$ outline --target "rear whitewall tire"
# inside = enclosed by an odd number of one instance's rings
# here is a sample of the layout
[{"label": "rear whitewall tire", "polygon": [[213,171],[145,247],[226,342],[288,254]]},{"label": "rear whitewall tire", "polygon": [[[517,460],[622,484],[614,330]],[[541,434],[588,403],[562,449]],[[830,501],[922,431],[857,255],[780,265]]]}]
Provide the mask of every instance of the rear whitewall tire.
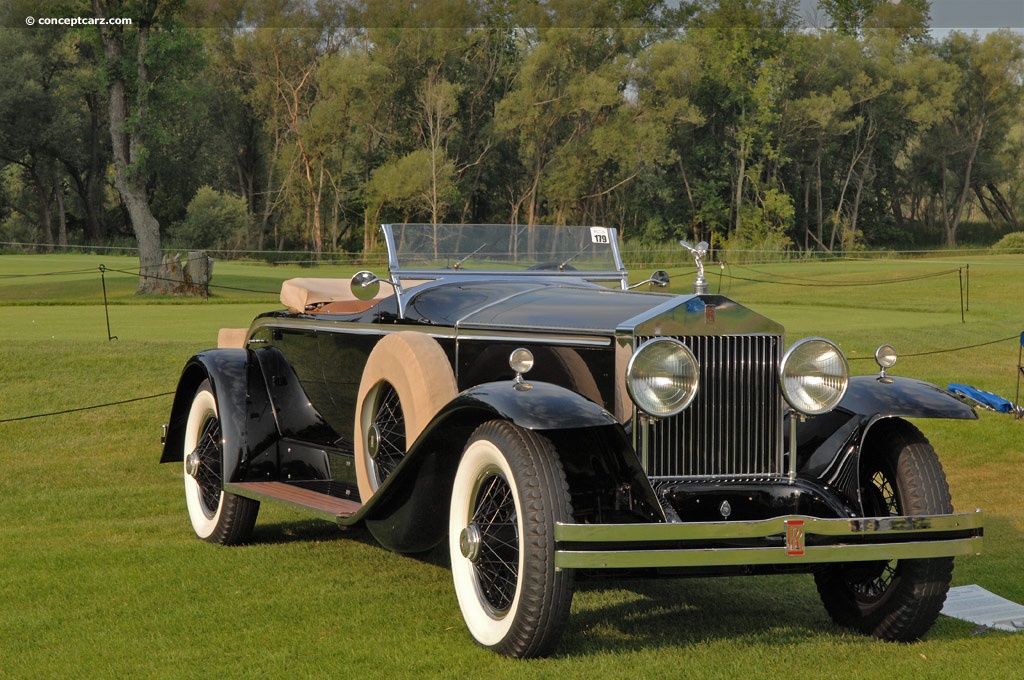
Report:
[{"label": "rear whitewall tire", "polygon": [[[184,470],[184,486],[187,509],[193,529],[200,539],[217,544],[228,545],[243,543],[250,537],[259,509],[259,502],[223,491],[223,449],[217,401],[208,380],[199,386],[193,400],[186,424],[183,448]],[[190,457],[194,462],[195,470],[190,470]]]}]

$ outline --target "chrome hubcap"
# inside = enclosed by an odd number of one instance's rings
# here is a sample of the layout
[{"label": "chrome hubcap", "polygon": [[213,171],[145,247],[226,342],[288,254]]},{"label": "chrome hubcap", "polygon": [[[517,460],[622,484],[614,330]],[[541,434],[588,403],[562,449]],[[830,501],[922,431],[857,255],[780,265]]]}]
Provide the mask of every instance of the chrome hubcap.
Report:
[{"label": "chrome hubcap", "polygon": [[461,531],[459,541],[460,549],[463,556],[473,562],[477,561],[480,555],[481,545],[481,533],[475,522]]},{"label": "chrome hubcap", "polygon": [[196,478],[199,469],[200,461],[198,450],[195,450],[188,454],[185,459],[185,473],[192,477]]},{"label": "chrome hubcap", "polygon": [[376,459],[380,449],[380,434],[376,424],[371,424],[366,437],[366,442],[367,452],[371,459]]}]

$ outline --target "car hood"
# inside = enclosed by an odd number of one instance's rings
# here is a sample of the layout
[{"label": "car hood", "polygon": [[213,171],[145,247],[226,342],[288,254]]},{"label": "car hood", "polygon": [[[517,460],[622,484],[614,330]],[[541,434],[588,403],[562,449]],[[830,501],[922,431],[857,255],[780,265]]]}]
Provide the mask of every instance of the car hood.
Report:
[{"label": "car hood", "polygon": [[414,296],[409,305],[411,315],[421,321],[455,326],[460,329],[533,330],[544,332],[566,332],[609,335],[626,333],[648,336],[667,335],[782,334],[780,325],[722,296],[715,295],[687,296],[606,289],[600,286],[520,281],[480,281],[452,283],[431,288]]}]

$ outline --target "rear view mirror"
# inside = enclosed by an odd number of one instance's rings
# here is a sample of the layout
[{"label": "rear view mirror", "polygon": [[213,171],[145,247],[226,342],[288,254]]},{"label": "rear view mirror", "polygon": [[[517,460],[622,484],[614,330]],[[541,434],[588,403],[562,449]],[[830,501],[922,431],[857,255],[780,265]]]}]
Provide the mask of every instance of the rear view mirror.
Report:
[{"label": "rear view mirror", "polygon": [[352,294],[359,300],[366,301],[374,299],[378,295],[380,288],[380,279],[371,272],[363,270],[356,273],[352,278],[350,286]]}]

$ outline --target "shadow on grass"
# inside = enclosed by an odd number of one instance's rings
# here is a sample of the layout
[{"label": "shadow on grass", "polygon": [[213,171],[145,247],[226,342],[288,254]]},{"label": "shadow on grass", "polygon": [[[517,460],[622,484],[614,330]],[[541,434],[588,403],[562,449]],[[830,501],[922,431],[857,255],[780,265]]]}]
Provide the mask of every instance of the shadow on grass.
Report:
[{"label": "shadow on grass", "polygon": [[[563,658],[582,658],[599,654],[716,645],[722,641],[740,648],[762,647],[782,651],[804,643],[819,644],[825,639],[833,639],[837,645],[887,644],[834,625],[820,601],[811,575],[644,579],[640,578],[587,577],[577,579],[572,612],[555,656]],[[322,520],[301,519],[256,525],[251,543],[273,544],[337,542],[340,548],[349,540],[388,554],[364,525],[341,527]],[[941,617],[925,640],[967,639],[971,636],[972,626]],[[450,567],[446,541],[428,552],[403,556],[447,571]]]},{"label": "shadow on grass", "polygon": [[[250,544],[274,545],[291,543],[336,541],[343,542],[354,542],[373,547],[383,552],[388,552],[373,536],[363,523],[352,526],[340,526],[324,520],[312,519],[299,519],[294,521],[263,523],[256,522]],[[402,556],[445,569],[450,567],[446,540],[436,547],[422,553],[400,553]]]},{"label": "shadow on grass", "polygon": [[637,651],[660,647],[703,644],[728,639],[732,644],[782,647],[820,638],[822,634],[841,632],[832,623],[820,603],[811,576],[778,576],[649,580],[606,580],[584,581],[578,584],[572,615],[560,648],[561,655],[577,656],[622,649]]},{"label": "shadow on grass", "polygon": [[574,657],[623,650],[637,651],[664,648],[711,646],[724,642],[738,649],[762,647],[779,650],[780,655],[795,645],[820,644],[825,640],[836,646],[878,646],[879,650],[941,641],[968,640],[978,634],[977,627],[942,615],[921,642],[901,643],[886,642],[834,624],[821,604],[812,575],[769,576],[617,581],[587,581],[578,585],[572,613],[559,649],[559,656]]},{"label": "shadow on grass", "polygon": [[252,537],[249,543],[269,545],[308,542],[318,542],[342,540],[353,541],[369,545],[380,546],[362,524],[351,527],[337,525],[325,520],[315,519],[297,519],[292,521],[262,523],[258,521],[253,531]]}]

